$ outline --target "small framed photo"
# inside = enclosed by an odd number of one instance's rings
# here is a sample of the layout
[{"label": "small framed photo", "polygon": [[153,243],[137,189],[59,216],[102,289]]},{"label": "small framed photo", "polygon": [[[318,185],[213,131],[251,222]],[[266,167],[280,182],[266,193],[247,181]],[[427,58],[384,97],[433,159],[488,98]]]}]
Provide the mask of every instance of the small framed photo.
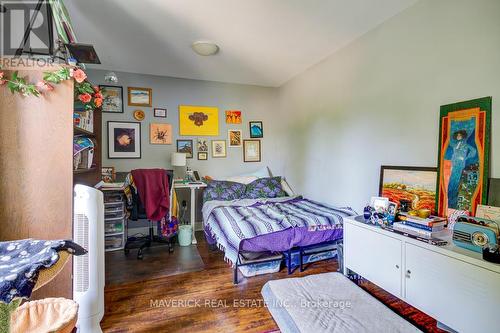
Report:
[{"label": "small framed photo", "polygon": [[102,112],[113,113],[124,113],[123,102],[123,87],[119,86],[100,85],[99,88],[102,95],[103,100],[101,108]]},{"label": "small framed photo", "polygon": [[225,110],[226,119],[226,123],[229,124],[241,124],[242,120],[242,118],[241,111],[237,110],[227,110],[226,112]]},{"label": "small framed photo", "polygon": [[141,123],[137,122],[127,122],[107,121],[108,133],[108,159],[141,159]]},{"label": "small framed photo", "polygon": [[263,122],[261,121],[251,121],[250,123],[249,121],[250,138],[263,138]]},{"label": "small framed photo", "polygon": [[226,149],[226,141],[224,140],[212,140],[212,157],[215,158],[223,158],[227,156]]},{"label": "small framed photo", "polygon": [[152,107],[152,90],[151,88],[129,87],[128,88],[128,105],[130,106]]},{"label": "small framed photo", "polygon": [[390,201],[388,205],[388,209],[387,210],[388,214],[394,217],[396,216],[397,209],[398,205],[397,203],[393,202]]},{"label": "small framed photo", "polygon": [[154,117],[166,118],[167,116],[167,109],[159,108],[154,108]]},{"label": "small framed photo", "polygon": [[165,145],[172,144],[172,126],[171,124],[163,123],[151,123],[150,126],[150,144],[161,144]]},{"label": "small framed photo", "polygon": [[242,145],[242,131],[240,130],[228,130],[228,135],[229,147],[241,147]]},{"label": "small framed photo", "polygon": [[208,154],[209,148],[208,144],[207,139],[203,138],[198,138],[197,141],[197,151],[200,152],[207,152]]},{"label": "small framed photo", "polygon": [[389,199],[385,197],[371,197],[370,204],[370,206],[374,208],[376,212],[377,211],[385,211],[388,209],[389,203]]},{"label": "small framed photo", "polygon": [[101,178],[103,182],[107,183],[111,183],[115,182],[116,178],[115,169],[114,167],[102,167]]},{"label": "small framed photo", "polygon": [[244,162],[261,162],[261,141],[259,140],[243,140],[243,144]]},{"label": "small framed photo", "polygon": [[208,160],[208,152],[198,152],[198,160]]},{"label": "small framed photo", "polygon": [[187,140],[183,139],[181,140],[177,140],[177,152],[186,154],[186,158],[193,158],[193,140]]}]

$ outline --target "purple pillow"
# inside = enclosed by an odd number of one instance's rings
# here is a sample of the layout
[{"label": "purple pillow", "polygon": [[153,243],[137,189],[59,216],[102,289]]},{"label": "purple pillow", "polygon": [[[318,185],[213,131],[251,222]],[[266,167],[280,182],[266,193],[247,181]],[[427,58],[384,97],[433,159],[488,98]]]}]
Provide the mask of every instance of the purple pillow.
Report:
[{"label": "purple pillow", "polygon": [[281,177],[269,177],[267,178],[260,178],[247,185],[246,184],[246,188],[244,197],[249,199],[266,198],[273,198],[282,197],[286,196],[286,192],[283,189],[281,185]]},{"label": "purple pillow", "polygon": [[213,180],[208,182],[203,194],[203,202],[214,200],[229,201],[237,199],[243,199],[245,192],[245,185],[241,183],[232,182],[228,181],[223,181]]}]

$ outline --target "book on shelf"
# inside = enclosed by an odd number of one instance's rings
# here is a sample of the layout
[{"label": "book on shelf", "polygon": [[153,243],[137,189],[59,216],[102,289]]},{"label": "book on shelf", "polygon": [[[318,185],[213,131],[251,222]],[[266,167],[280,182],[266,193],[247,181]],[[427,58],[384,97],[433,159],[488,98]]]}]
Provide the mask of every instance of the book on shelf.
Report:
[{"label": "book on shelf", "polygon": [[89,110],[85,111],[75,111],[73,115],[74,126],[86,131],[91,132],[93,132],[93,124],[94,120],[93,119],[94,115],[92,110]]},{"label": "book on shelf", "polygon": [[395,222],[392,227],[396,230],[413,234],[418,236],[422,236],[428,238],[434,238],[443,230],[437,231],[429,231],[417,228],[412,227],[404,224],[400,222]]}]

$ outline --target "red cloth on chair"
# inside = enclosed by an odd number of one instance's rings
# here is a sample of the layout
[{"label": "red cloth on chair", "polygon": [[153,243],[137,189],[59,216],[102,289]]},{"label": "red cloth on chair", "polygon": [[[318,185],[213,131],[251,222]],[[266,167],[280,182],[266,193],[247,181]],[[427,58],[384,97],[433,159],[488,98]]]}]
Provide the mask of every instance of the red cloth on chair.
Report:
[{"label": "red cloth on chair", "polygon": [[162,169],[137,169],[131,171],[134,183],[142,203],[145,209],[147,218],[150,220],[157,221],[161,220],[168,213],[170,204],[169,191],[169,184],[166,170]]}]

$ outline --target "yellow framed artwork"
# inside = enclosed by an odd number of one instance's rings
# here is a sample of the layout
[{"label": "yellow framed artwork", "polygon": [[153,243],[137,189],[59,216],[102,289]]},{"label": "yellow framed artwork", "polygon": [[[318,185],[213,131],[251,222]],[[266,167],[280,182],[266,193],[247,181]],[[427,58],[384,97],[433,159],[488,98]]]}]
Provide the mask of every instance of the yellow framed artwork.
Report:
[{"label": "yellow framed artwork", "polygon": [[179,134],[182,136],[219,136],[219,124],[218,115],[219,111],[217,107],[199,106],[195,106],[179,105]]}]

